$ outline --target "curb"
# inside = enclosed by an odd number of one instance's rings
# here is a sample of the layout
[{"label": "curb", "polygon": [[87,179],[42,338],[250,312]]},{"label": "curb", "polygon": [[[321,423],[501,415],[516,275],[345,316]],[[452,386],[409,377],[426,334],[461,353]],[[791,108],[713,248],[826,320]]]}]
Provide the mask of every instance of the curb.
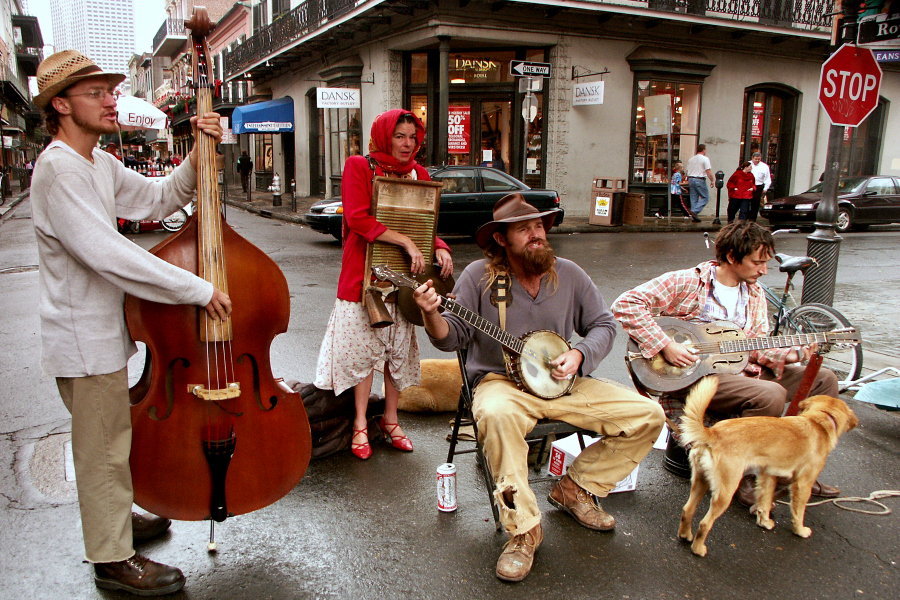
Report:
[{"label": "curb", "polygon": [[[552,229],[550,233],[555,234],[606,233],[668,232],[685,232],[718,231],[722,225],[704,221],[700,223],[681,223],[681,219],[673,219],[671,224],[661,224],[659,219],[647,219],[648,223],[641,225],[629,225],[607,226],[593,225],[586,222],[581,223],[577,217],[572,219],[575,223],[565,223]],[[262,207],[246,202],[224,199],[225,204],[268,218],[276,219],[296,224],[307,225],[303,216],[285,211],[284,207]]]},{"label": "curb", "polygon": [[0,221],[5,221],[8,213],[10,213],[12,208],[13,208],[23,201],[30,193],[30,187],[10,199],[0,207]]}]

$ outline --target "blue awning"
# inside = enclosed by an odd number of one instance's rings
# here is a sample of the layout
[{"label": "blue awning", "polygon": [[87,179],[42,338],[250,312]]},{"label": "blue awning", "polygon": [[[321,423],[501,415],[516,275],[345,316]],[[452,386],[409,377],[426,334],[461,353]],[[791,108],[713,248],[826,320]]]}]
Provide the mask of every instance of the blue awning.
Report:
[{"label": "blue awning", "polygon": [[252,104],[235,108],[232,115],[233,133],[237,134],[246,133],[271,133],[294,132],[294,115],[293,100],[287,97],[274,100]]}]

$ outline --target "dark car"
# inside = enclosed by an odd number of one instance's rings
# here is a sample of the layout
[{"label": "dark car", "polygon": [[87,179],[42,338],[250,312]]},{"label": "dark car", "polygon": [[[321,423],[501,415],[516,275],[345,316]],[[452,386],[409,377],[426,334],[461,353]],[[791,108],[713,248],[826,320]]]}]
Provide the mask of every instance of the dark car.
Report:
[{"label": "dark car", "polygon": [[[873,224],[900,223],[900,183],[897,178],[889,176],[841,177],[838,188],[838,214],[836,228],[838,232],[843,233],[852,229],[861,230]],[[822,196],[822,185],[821,181],[804,193],[774,200],[763,205],[760,210],[760,215],[766,218],[773,226],[792,225],[813,225],[815,221],[816,211]]]},{"label": "dark car", "polygon": [[[428,169],[432,180],[443,182],[437,228],[439,234],[472,234],[482,225],[491,220],[493,206],[501,197],[514,192],[521,193],[527,201],[541,211],[559,207],[560,201],[558,193],[551,190],[532,189],[512,176],[493,168],[468,166],[448,166]],[[333,235],[337,239],[341,238],[342,205],[340,199],[328,199],[314,203],[303,218],[313,230]],[[562,224],[564,211],[560,210],[553,225]]]}]

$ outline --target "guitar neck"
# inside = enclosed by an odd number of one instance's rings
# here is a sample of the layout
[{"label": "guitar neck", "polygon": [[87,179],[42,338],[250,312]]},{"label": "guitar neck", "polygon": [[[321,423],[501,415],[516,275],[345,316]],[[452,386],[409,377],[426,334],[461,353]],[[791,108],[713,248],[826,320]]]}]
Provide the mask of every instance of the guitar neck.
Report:
[{"label": "guitar neck", "polygon": [[799,333],[798,334],[770,337],[761,337],[730,340],[717,342],[720,347],[720,353],[737,353],[757,350],[761,350],[809,345],[815,343],[822,343],[827,341],[827,333]]},{"label": "guitar neck", "polygon": [[[524,342],[519,338],[511,334],[477,314],[443,295],[438,295],[442,300],[441,306],[499,343],[505,348],[516,355],[521,355],[524,347]],[[388,274],[387,278],[396,285],[416,289],[422,285],[416,280],[388,269]]]}]

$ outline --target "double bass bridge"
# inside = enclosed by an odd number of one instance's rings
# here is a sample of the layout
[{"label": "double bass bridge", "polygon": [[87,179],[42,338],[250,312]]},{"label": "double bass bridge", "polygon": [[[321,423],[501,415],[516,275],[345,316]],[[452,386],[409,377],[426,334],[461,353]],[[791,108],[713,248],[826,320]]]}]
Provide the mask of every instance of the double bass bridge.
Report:
[{"label": "double bass bridge", "polygon": [[231,399],[239,397],[241,393],[239,381],[228,384],[225,388],[212,390],[201,384],[187,384],[187,391],[192,394],[205,401],[219,401]]}]

